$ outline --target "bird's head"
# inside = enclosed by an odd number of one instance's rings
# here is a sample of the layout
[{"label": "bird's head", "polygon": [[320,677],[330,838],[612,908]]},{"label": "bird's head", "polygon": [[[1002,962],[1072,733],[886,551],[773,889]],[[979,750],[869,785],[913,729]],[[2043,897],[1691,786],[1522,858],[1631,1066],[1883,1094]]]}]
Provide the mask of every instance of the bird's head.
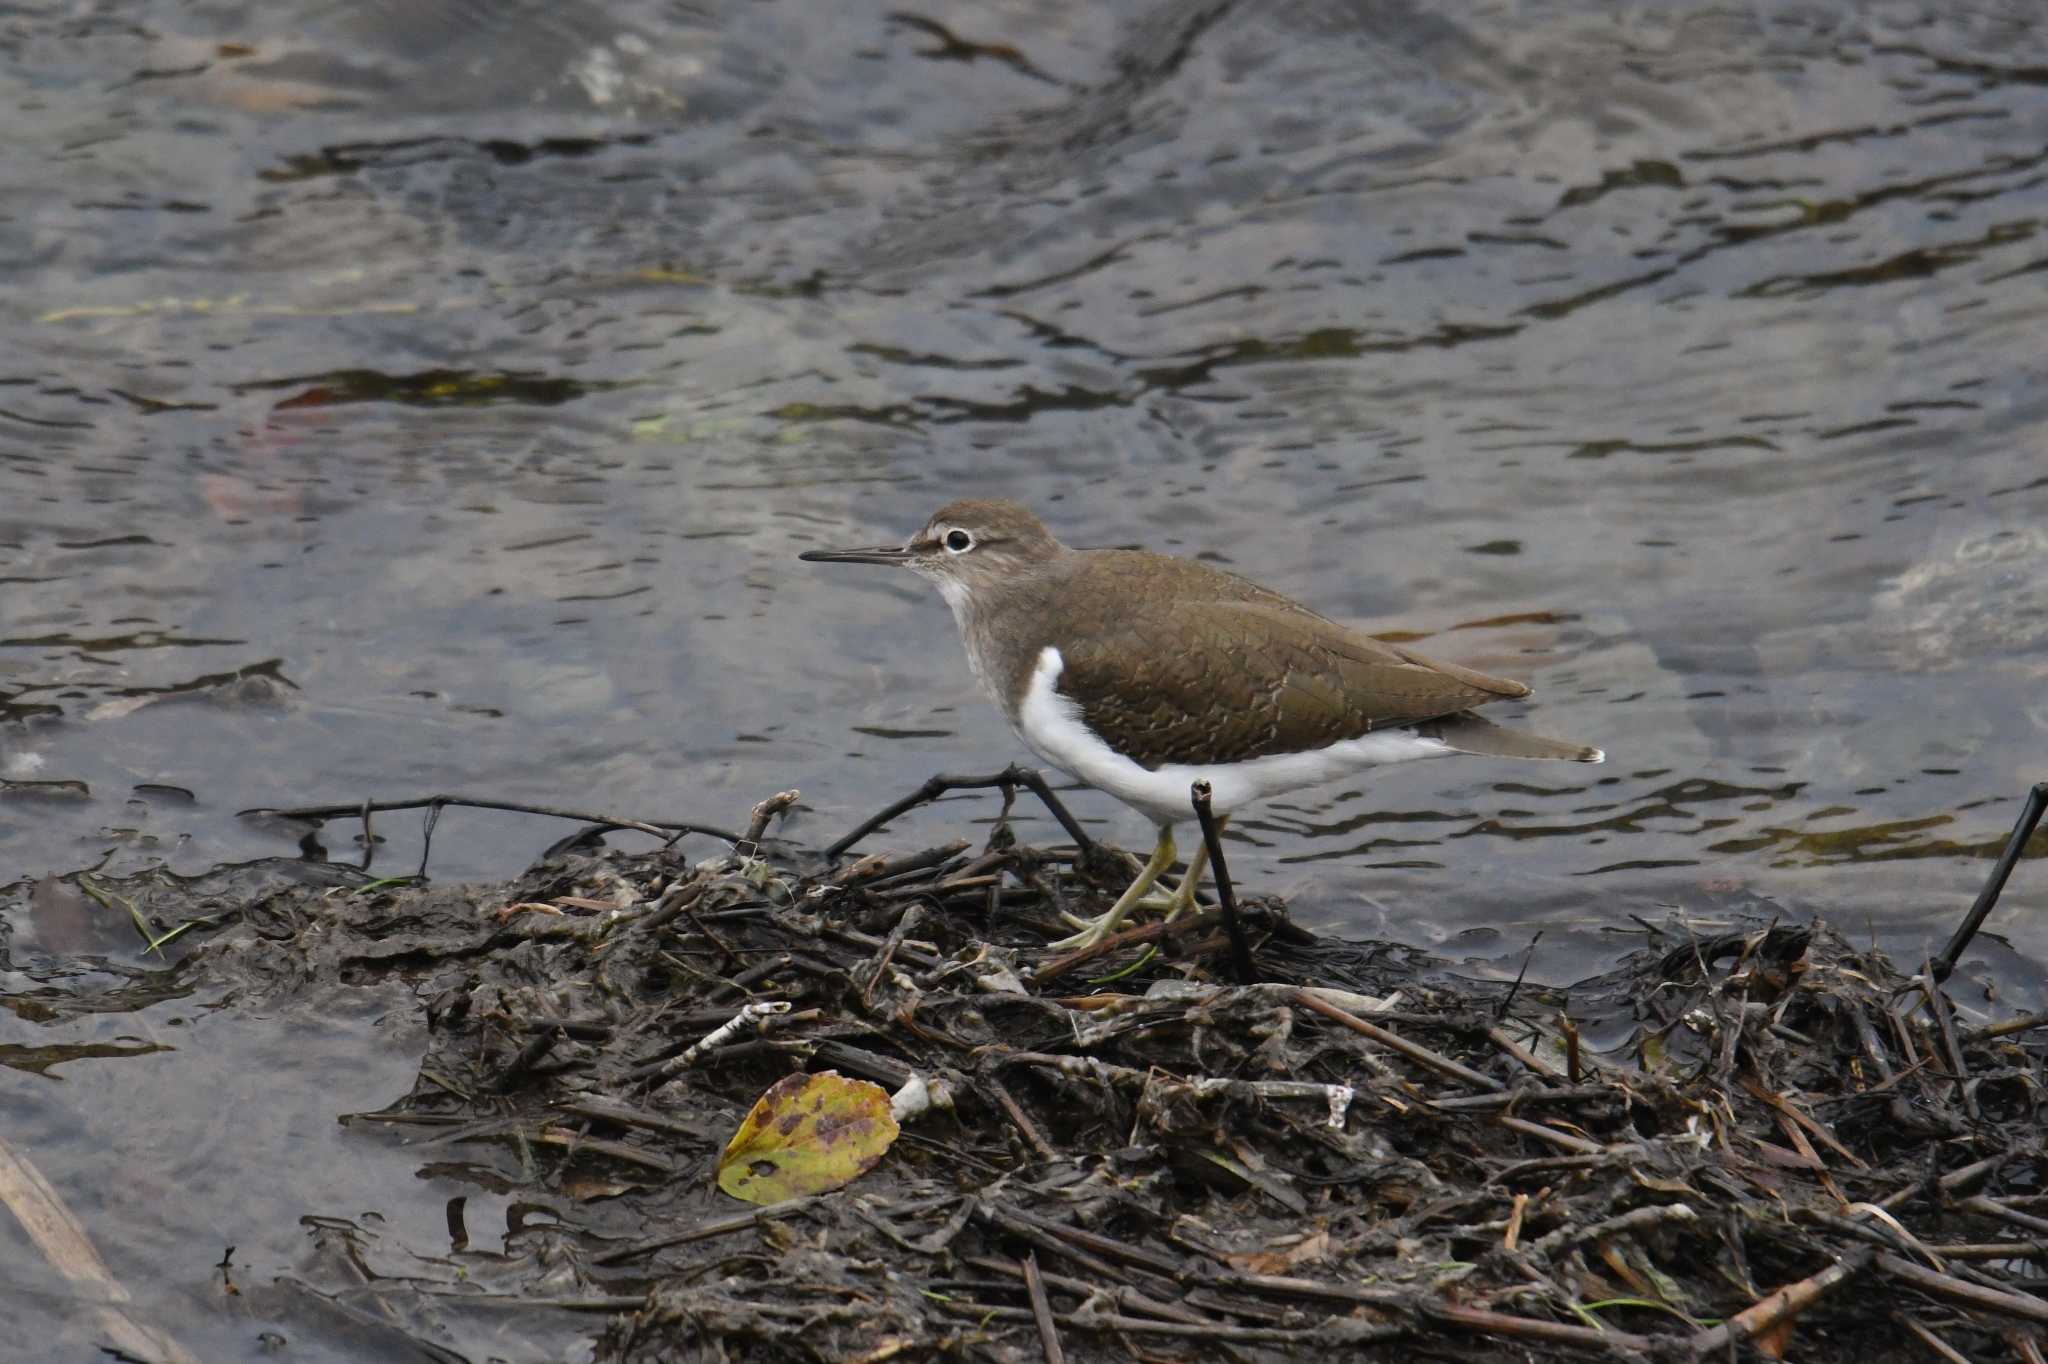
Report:
[{"label": "bird's head", "polygon": [[977,589],[1017,577],[1061,554],[1065,550],[1028,508],[1008,500],[960,500],[944,506],[901,546],[804,551],[799,557],[805,561],[879,564],[905,567],[935,582],[950,599],[957,593],[971,596]]}]

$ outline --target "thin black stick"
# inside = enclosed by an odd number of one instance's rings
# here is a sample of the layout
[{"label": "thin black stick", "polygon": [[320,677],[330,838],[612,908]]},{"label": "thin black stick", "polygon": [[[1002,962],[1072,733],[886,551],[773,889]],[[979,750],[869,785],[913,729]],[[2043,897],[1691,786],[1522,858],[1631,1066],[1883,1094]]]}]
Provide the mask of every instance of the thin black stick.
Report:
[{"label": "thin black stick", "polygon": [[1495,1018],[1497,1022],[1507,1020],[1510,1008],[1525,981],[1528,968],[1533,958],[1534,949],[1540,942],[1543,930],[1538,930],[1533,934],[1516,977],[1509,990],[1495,1010]]},{"label": "thin black stick", "polygon": [[835,858],[876,830],[909,809],[934,800],[951,790],[1024,787],[1032,791],[1076,843],[1084,857],[1093,853],[1095,844],[1051,791],[1042,774],[1036,770],[1013,764],[1000,772],[984,776],[941,774],[931,777],[913,793],[891,804],[824,849],[827,856]]},{"label": "thin black stick", "polygon": [[2010,837],[1965,919],[1942,952],[1931,964],[1936,982],[1945,981],[1995,905],[2026,845],[2048,808],[2048,781],[2032,786]]},{"label": "thin black stick", "polygon": [[[429,805],[424,817],[422,827],[422,855],[417,877],[423,883],[426,879],[427,868],[430,859],[433,834],[444,806],[439,803]],[[369,807],[366,802],[365,808],[366,834]]]},{"label": "thin black stick", "polygon": [[452,794],[446,794],[406,800],[357,802],[352,804],[288,808],[258,807],[237,811],[238,817],[264,817],[302,821],[318,821],[348,817],[364,818],[371,813],[426,808],[436,820],[440,809],[449,806],[506,811],[567,819],[612,829],[631,830],[666,840],[682,834],[701,834],[732,843],[742,842],[740,835],[723,829],[693,823],[662,821],[646,822],[600,813],[592,813],[551,806]]},{"label": "thin black stick", "polygon": [[1247,940],[1235,905],[1234,894],[1224,858],[1219,830],[1212,812],[1212,787],[1206,779],[1198,779],[1191,785],[1191,802],[1205,842],[1219,899],[1219,905],[1223,923],[1231,943],[1233,965],[1238,983],[1248,985],[1254,982],[1254,968]]},{"label": "thin black stick", "polygon": [[560,1028],[551,1028],[537,1033],[529,1040],[496,1078],[495,1087],[501,1093],[509,1092],[517,1086],[524,1074],[545,1057],[565,1034]]}]

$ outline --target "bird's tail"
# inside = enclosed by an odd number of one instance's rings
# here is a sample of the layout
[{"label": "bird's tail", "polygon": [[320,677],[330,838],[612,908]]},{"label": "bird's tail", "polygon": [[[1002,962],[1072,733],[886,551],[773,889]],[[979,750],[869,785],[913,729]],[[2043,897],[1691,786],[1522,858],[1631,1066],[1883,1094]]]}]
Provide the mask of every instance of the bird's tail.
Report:
[{"label": "bird's tail", "polygon": [[1461,712],[1419,724],[1415,731],[1426,737],[1438,739],[1454,751],[1465,754],[1537,760],[1564,760],[1591,763],[1604,762],[1605,754],[1600,748],[1552,739],[1497,725],[1470,712]]}]

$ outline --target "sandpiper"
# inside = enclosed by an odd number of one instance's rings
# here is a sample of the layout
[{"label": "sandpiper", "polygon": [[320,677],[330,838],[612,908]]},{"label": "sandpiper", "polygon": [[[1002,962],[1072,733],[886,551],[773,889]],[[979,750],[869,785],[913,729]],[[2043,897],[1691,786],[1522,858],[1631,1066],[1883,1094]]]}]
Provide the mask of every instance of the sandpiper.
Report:
[{"label": "sandpiper", "polygon": [[1333,622],[1285,596],[1202,563],[1143,550],[1070,550],[1025,507],[1006,500],[961,500],[944,506],[902,546],[805,551],[802,560],[903,566],[934,582],[952,610],[975,678],[1033,753],[1081,783],[1108,793],[1153,819],[1159,833],[1151,858],[1110,910],[1055,947],[1088,947],[1115,930],[1135,905],[1159,903],[1174,915],[1192,906],[1207,850],[1199,847],[1178,887],[1167,897],[1147,896],[1175,859],[1173,826],[1192,817],[1190,786],[1198,777],[1210,780],[1218,820],[1257,798],[1324,783],[1381,764],[1457,754],[1599,763],[1602,750],[1505,728],[1472,713],[1479,704],[1529,695],[1527,685],[1432,659]]}]

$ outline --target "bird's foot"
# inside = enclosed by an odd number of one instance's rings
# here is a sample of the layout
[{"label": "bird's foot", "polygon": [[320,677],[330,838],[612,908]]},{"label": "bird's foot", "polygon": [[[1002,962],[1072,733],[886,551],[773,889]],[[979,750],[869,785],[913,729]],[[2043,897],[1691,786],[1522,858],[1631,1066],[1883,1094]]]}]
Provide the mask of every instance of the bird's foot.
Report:
[{"label": "bird's foot", "polygon": [[1093,947],[1118,929],[1123,918],[1138,910],[1156,910],[1162,913],[1167,924],[1198,908],[1193,878],[1185,878],[1180,886],[1170,892],[1152,891],[1093,919],[1070,914],[1061,914],[1063,922],[1082,931],[1050,944],[1053,949],[1067,951]]},{"label": "bird's foot", "polygon": [[1162,829],[1159,844],[1145,867],[1108,912],[1092,920],[1063,913],[1062,921],[1081,931],[1049,945],[1055,950],[1072,951],[1094,947],[1120,927],[1124,918],[1134,910],[1155,909],[1163,912],[1168,924],[1199,907],[1196,894],[1207,860],[1206,845],[1196,849],[1186,874],[1171,892],[1156,889],[1159,878],[1172,863],[1174,852],[1170,830]]},{"label": "bird's foot", "polygon": [[1065,913],[1061,917],[1065,923],[1082,931],[1048,945],[1055,950],[1070,951],[1093,947],[1118,930],[1124,917],[1135,910],[1157,910],[1163,913],[1165,923],[1170,924],[1197,906],[1192,879],[1188,879],[1172,892],[1154,892],[1135,899],[1127,906],[1120,906],[1122,913],[1115,909],[1093,919]]},{"label": "bird's foot", "polygon": [[1170,895],[1163,897],[1161,907],[1165,923],[1170,924],[1185,914],[1194,912],[1199,906],[1196,896],[1196,882],[1194,877],[1186,878]]},{"label": "bird's foot", "polygon": [[1082,919],[1077,916],[1064,916],[1069,924],[1079,926],[1082,931],[1047,944],[1051,949],[1060,952],[1076,951],[1091,948],[1116,931],[1118,926],[1109,912],[1092,919]]},{"label": "bird's foot", "polygon": [[[1134,901],[1128,908],[1130,913],[1147,912],[1173,913],[1183,903],[1175,892],[1154,891]],[[1063,911],[1057,917],[1070,928],[1082,929],[1098,922],[1108,915],[1089,917]]]}]

